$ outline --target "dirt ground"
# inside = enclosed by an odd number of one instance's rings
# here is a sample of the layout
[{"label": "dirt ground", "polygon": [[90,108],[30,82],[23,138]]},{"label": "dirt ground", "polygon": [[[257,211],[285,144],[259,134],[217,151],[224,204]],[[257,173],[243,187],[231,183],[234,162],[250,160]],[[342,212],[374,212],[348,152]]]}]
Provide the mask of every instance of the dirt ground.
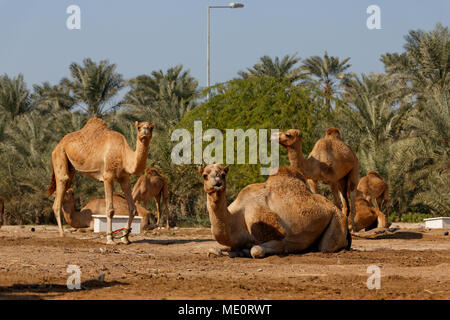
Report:
[{"label": "dirt ground", "polygon": [[[3,226],[0,230],[0,299],[450,299],[450,236],[443,235],[446,230],[427,230],[417,225],[393,224],[401,229],[381,234],[361,233],[353,237],[352,250],[329,254],[314,252],[281,256],[272,256],[262,259],[218,257],[209,259],[206,254],[209,248],[218,246],[211,236],[210,230],[205,228],[186,228],[166,230],[154,230],[142,235],[130,235],[131,244],[105,245],[105,234],[74,232],[66,228],[66,238],[59,238],[56,226]],[[78,265],[81,269],[82,290],[69,290],[66,285],[68,265]],[[369,274],[366,269],[371,265],[377,265],[381,271],[381,288],[369,290],[366,284]]]}]

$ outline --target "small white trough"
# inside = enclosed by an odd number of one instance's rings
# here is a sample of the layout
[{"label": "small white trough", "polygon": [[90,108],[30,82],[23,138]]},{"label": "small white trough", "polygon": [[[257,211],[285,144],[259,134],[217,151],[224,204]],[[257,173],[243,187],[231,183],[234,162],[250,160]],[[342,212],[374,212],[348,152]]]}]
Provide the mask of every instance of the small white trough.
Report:
[{"label": "small white trough", "polygon": [[426,228],[437,229],[446,228],[450,228],[450,217],[435,217],[437,218],[432,218],[424,219]]},{"label": "small white trough", "polygon": [[[94,219],[94,232],[107,232],[107,219],[106,215],[91,215]],[[120,215],[116,216],[116,214],[112,219],[112,231],[127,227],[128,216]],[[131,231],[132,234],[140,234],[141,223],[142,217],[136,215],[133,219],[131,226],[132,230]]]}]

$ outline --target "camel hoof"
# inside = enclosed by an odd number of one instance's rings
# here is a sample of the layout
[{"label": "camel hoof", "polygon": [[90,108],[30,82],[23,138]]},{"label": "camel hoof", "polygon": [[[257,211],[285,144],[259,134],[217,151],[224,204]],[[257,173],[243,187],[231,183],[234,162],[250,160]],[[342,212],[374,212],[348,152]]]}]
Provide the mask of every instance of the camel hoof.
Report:
[{"label": "camel hoof", "polygon": [[128,245],[129,243],[130,245],[130,242],[128,238],[129,237],[123,237],[121,240],[121,242]]},{"label": "camel hoof", "polygon": [[264,249],[260,246],[253,246],[250,251],[251,256],[255,259],[259,258],[263,258],[265,254],[264,253]]},{"label": "camel hoof", "polygon": [[106,243],[107,245],[111,245],[115,243],[114,242],[112,238],[113,237],[108,236],[107,239]]},{"label": "camel hoof", "polygon": [[221,250],[216,248],[210,248],[207,253],[207,257],[210,258],[211,256],[215,257],[214,256],[218,257],[219,256],[223,256],[223,254]]}]

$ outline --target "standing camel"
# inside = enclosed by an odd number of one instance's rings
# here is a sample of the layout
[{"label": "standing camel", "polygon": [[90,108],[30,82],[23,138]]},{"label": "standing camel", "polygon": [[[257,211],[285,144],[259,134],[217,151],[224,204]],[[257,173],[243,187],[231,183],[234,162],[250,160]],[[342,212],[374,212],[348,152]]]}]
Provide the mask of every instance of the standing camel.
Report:
[{"label": "standing camel", "polygon": [[[227,208],[226,193],[226,178],[229,168],[218,164],[209,164],[205,168],[199,167],[199,173],[203,180],[205,191],[207,195],[207,207],[211,223],[211,231],[216,241],[226,247],[222,249],[234,254],[250,249],[250,253],[253,258],[261,258],[270,254],[276,254],[300,252],[316,243],[320,252],[334,252],[350,246],[351,242],[347,228],[347,217],[330,201],[323,196],[311,193],[306,186],[306,180],[297,169],[288,167],[280,167],[277,173],[269,177],[265,183],[251,184],[242,189],[235,200]],[[208,254],[221,255],[222,250],[211,249]]]},{"label": "standing camel", "polygon": [[168,197],[168,186],[166,181],[159,173],[155,168],[145,169],[145,174],[140,177],[136,183],[133,188],[132,195],[134,202],[139,201],[143,201],[145,209],[147,205],[148,200],[155,199],[157,210],[157,220],[156,224],[160,227],[161,213],[160,201],[162,196],[164,202],[166,218],[166,228],[169,229],[169,220]]},{"label": "standing camel", "polygon": [[[99,215],[104,214],[106,207],[106,203],[105,199],[94,199],[90,201],[82,208],[80,212],[75,212],[75,203],[73,191],[70,187],[66,192],[63,200],[62,209],[66,222],[74,228],[79,229],[88,228],[89,230],[93,230],[93,222],[92,215]],[[116,215],[125,215],[129,213],[128,203],[124,196],[117,194],[113,194],[114,210]],[[149,218],[150,212],[138,204],[136,206],[138,215],[142,217],[141,230],[144,230],[150,227]]]},{"label": "standing camel", "polygon": [[389,188],[387,184],[383,178],[375,171],[371,171],[365,176],[361,178],[356,189],[363,194],[361,195],[370,203],[375,203],[376,208],[382,211],[388,217],[389,195]]},{"label": "standing camel", "polygon": [[299,169],[308,179],[308,183],[313,193],[319,194],[317,182],[321,181],[326,184],[330,185],[333,194],[334,202],[343,212],[347,217],[349,214],[349,206],[351,210],[351,221],[354,221],[355,213],[355,206],[356,190],[359,175],[358,170],[358,160],[355,154],[350,147],[341,140],[339,129],[335,128],[329,128],[326,133],[325,137],[318,140],[307,159],[304,159],[302,152],[302,136],[300,130],[292,129],[278,134],[274,139],[278,138],[279,143],[287,148],[289,159],[292,167]]},{"label": "standing camel", "polygon": [[52,152],[52,174],[51,183],[46,193],[50,195],[56,192],[53,208],[61,236],[65,236],[62,225],[62,212],[61,208],[64,195],[66,191],[72,184],[76,171],[95,179],[104,182],[106,205],[107,227],[107,244],[113,244],[112,231],[112,218],[114,214],[113,198],[114,182],[117,180],[121,186],[129,205],[129,217],[125,234],[121,242],[129,244],[128,235],[130,231],[132,219],[136,214],[136,207],[132,198],[130,182],[129,178],[130,174],[140,174],[145,168],[150,142],[154,125],[146,122],[135,123],[137,129],[136,150],[134,151],[130,148],[124,136],[117,132],[108,129],[105,121],[98,118],[91,118],[81,130],[67,134],[58,144]]}]

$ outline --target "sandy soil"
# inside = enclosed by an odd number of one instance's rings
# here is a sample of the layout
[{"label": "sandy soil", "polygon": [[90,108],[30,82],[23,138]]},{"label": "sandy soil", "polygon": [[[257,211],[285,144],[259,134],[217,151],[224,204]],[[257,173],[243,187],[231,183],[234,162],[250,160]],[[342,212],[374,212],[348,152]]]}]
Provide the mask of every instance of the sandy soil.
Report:
[{"label": "sandy soil", "polygon": [[[209,248],[218,246],[207,228],[190,228],[150,231],[143,235],[131,235],[130,240],[134,242],[129,245],[121,244],[106,246],[104,234],[72,232],[66,229],[66,238],[59,238],[56,226],[3,226],[0,230],[0,299],[450,299],[450,236],[443,235],[446,230],[427,230],[418,225],[397,224],[399,230],[378,234],[367,232],[354,236],[352,250],[329,254],[314,252],[281,256],[271,256],[260,260],[222,257],[208,258],[206,253]],[[81,269],[82,290],[67,290],[67,265],[78,265]],[[381,271],[381,289],[368,290],[366,283],[369,276],[367,269],[369,265],[377,265]]]}]

